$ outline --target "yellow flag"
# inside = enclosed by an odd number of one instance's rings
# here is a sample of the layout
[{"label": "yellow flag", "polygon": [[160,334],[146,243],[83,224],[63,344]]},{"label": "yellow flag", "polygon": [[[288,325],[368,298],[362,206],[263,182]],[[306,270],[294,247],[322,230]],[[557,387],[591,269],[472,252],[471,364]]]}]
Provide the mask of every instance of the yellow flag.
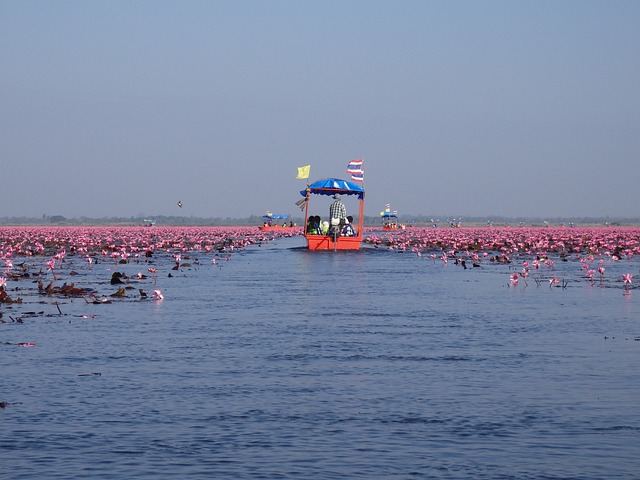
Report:
[{"label": "yellow flag", "polygon": [[298,172],[296,178],[297,179],[305,179],[309,178],[310,170],[310,165],[305,165],[307,166],[297,167]]}]

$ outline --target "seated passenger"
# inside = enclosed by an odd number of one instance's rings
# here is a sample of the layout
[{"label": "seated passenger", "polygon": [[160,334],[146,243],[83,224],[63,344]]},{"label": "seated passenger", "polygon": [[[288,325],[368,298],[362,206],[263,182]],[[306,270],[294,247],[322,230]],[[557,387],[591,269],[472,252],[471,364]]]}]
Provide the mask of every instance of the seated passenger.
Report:
[{"label": "seated passenger", "polygon": [[315,235],[319,235],[321,232],[320,233],[319,217],[314,216],[310,216],[308,219],[307,228],[307,234]]},{"label": "seated passenger", "polygon": [[343,236],[356,236],[356,232],[353,226],[352,227],[353,218],[352,216],[348,216],[346,220],[346,222],[341,232],[342,237]]},{"label": "seated passenger", "polygon": [[323,221],[322,224],[321,231],[322,235],[328,235],[329,233],[329,222],[327,221]]}]

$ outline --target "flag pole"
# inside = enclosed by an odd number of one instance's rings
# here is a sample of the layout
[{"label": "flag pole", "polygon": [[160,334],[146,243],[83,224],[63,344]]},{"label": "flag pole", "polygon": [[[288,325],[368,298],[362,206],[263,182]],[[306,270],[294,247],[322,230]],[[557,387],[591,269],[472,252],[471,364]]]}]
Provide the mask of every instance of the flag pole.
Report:
[{"label": "flag pole", "polygon": [[305,210],[304,227],[303,225],[305,235],[307,234],[308,216],[308,211],[310,195],[309,183],[310,173],[310,164],[309,167],[307,171],[306,183]]},{"label": "flag pole", "polygon": [[[364,173],[364,168],[362,168],[363,175],[362,178],[362,184],[363,194],[362,199],[359,206],[359,214],[358,225],[359,231],[356,233],[362,237],[364,232],[364,197],[366,190],[365,186]],[[365,158],[362,156],[362,162],[363,166]]]},{"label": "flag pole", "polygon": [[311,165],[306,165],[298,168],[298,176],[295,178],[306,179],[305,200],[304,216],[304,220],[303,231],[305,235],[307,234],[308,214],[308,210],[310,191],[309,187],[310,169]]}]

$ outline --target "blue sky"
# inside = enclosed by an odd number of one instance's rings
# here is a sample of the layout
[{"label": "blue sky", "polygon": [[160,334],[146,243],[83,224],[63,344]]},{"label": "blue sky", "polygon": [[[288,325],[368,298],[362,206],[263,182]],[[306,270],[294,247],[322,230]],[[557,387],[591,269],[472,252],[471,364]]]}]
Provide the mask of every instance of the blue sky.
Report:
[{"label": "blue sky", "polygon": [[299,165],[311,164],[311,180],[329,177],[348,178],[345,169],[350,159],[364,158],[367,215],[375,215],[388,203],[401,214],[452,216],[640,216],[640,1],[288,1],[0,1],[0,94],[1,216],[85,216],[190,215],[208,217],[244,217],[266,211],[298,214],[295,203],[305,182],[294,179]]}]

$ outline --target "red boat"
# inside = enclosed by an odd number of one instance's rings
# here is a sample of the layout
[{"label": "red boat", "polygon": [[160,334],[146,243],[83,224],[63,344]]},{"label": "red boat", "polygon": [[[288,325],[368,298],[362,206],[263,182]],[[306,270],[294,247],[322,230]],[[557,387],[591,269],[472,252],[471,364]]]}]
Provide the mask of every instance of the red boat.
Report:
[{"label": "red boat", "polygon": [[[307,243],[308,250],[317,251],[359,250],[363,237],[364,201],[364,188],[358,184],[340,179],[330,178],[315,182],[300,192],[305,199],[305,213],[304,232]],[[309,207],[311,196],[316,195],[332,196],[336,194],[355,197],[359,202],[359,211],[357,222],[352,225],[355,230],[355,236],[342,235],[337,229],[329,230],[326,234],[318,233],[311,233],[309,226]]]},{"label": "red boat", "polygon": [[383,230],[398,230],[397,215],[398,214],[387,211],[381,213],[381,217],[383,225]]},{"label": "red boat", "polygon": [[297,228],[297,226],[291,222],[286,222],[290,215],[284,214],[276,214],[268,213],[262,217],[265,219],[265,220],[262,226],[257,227],[263,231],[295,231]]}]

